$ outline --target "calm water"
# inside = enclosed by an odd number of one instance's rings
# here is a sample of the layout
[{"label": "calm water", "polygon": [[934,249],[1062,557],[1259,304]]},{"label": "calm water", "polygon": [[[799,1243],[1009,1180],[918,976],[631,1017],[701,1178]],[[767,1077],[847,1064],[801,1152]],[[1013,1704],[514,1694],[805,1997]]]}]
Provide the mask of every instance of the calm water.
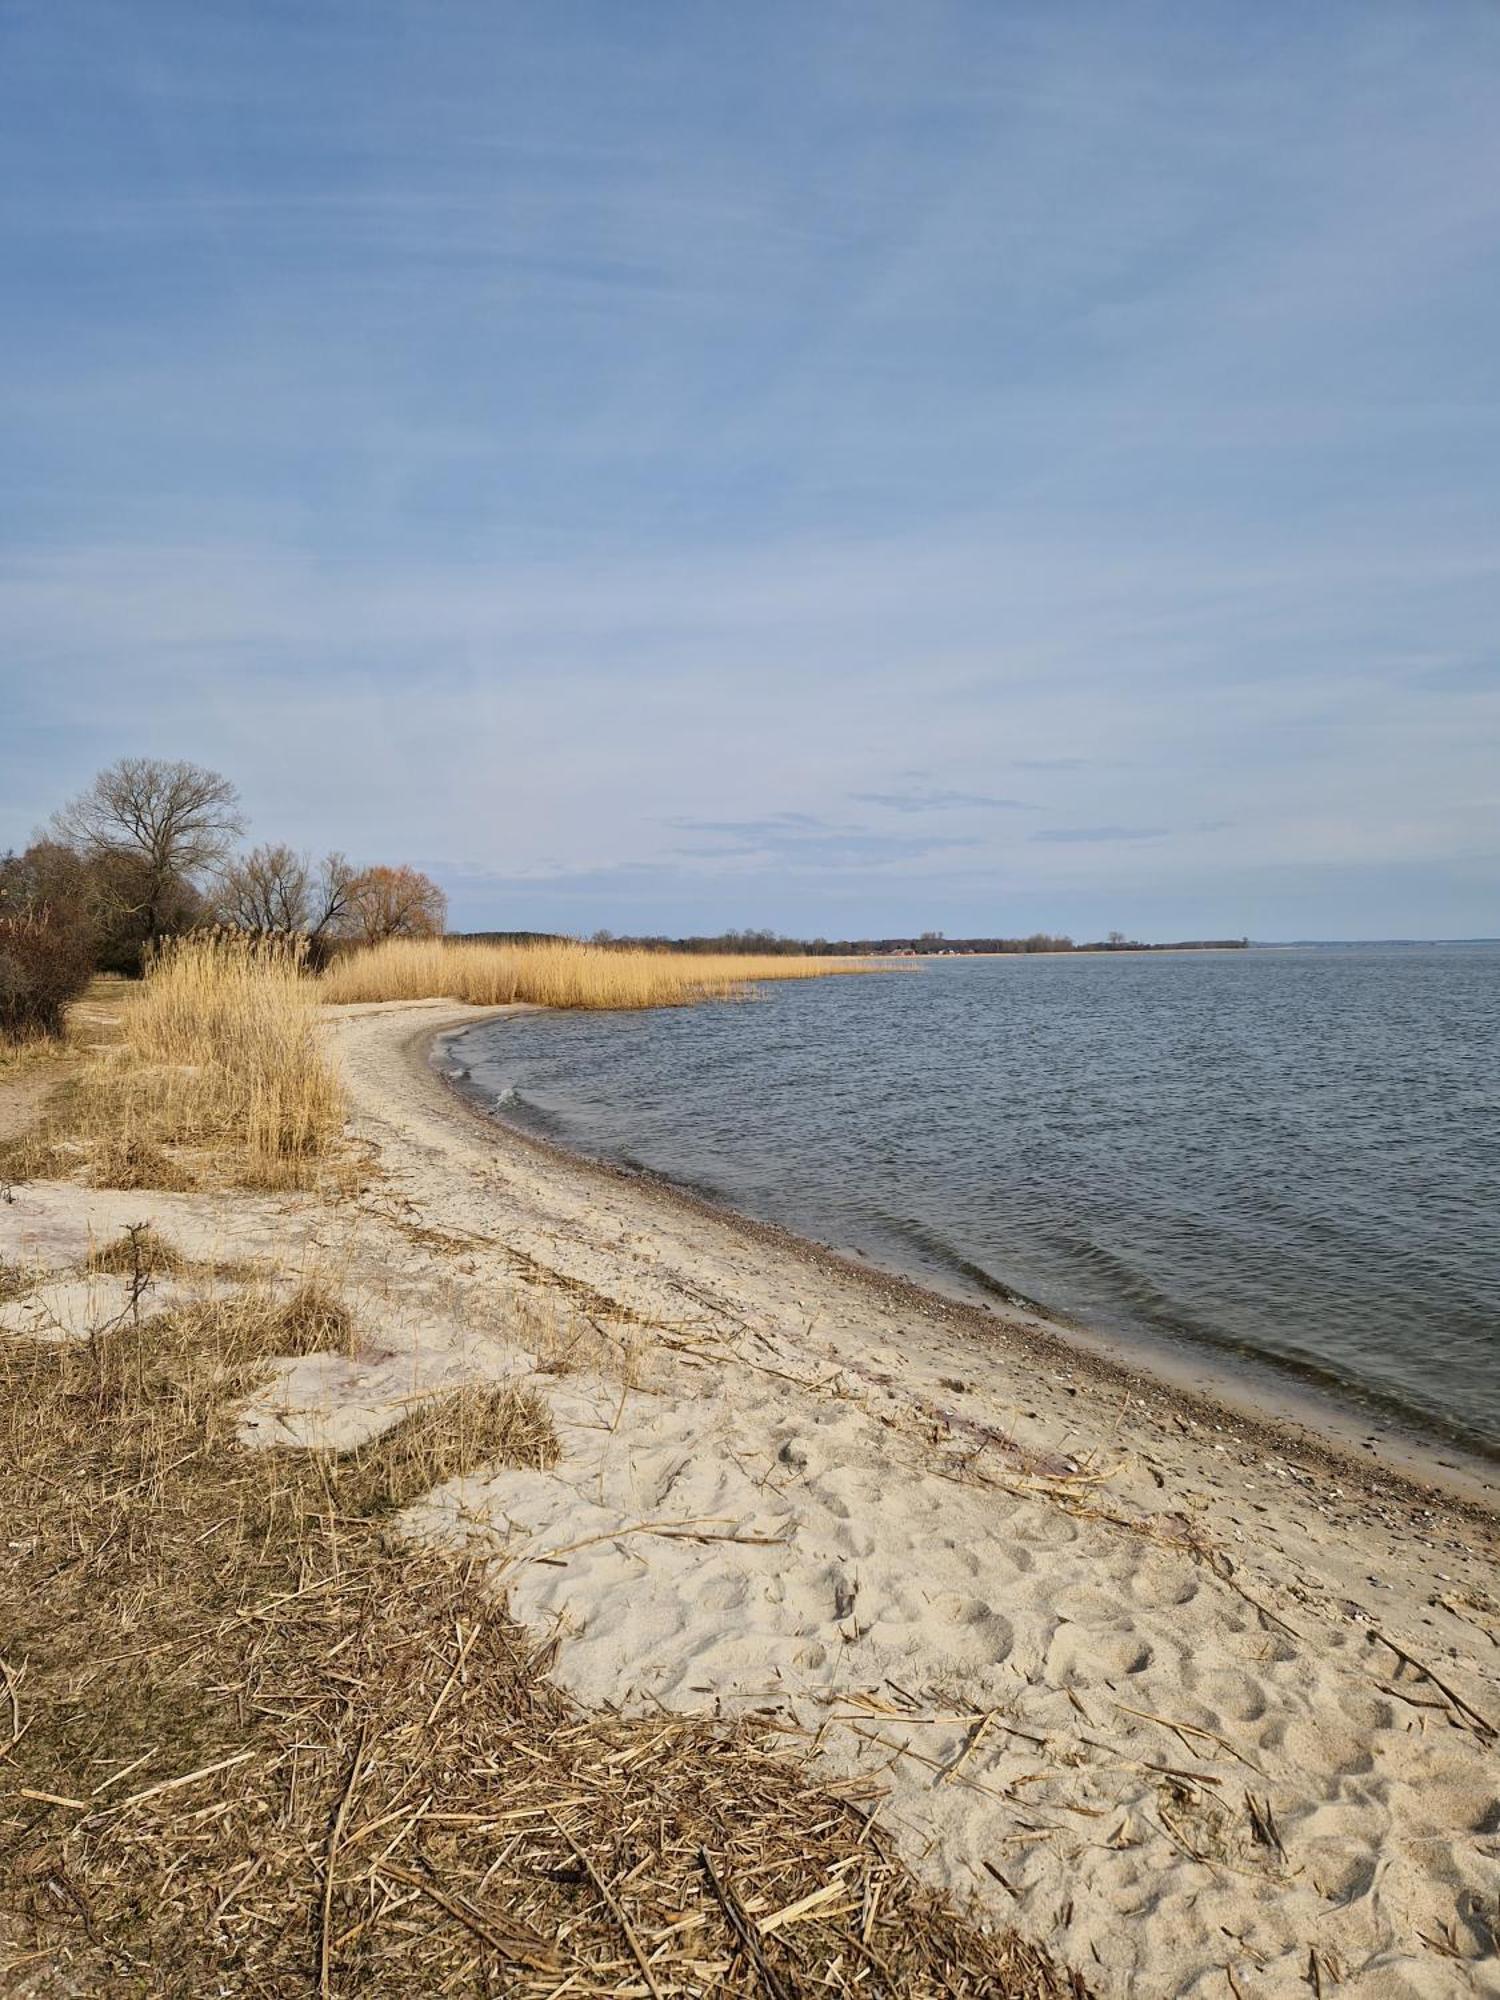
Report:
[{"label": "calm water", "polygon": [[1366,1406],[1494,1454],[1500,1447],[1500,945],[935,962],[916,973],[769,988],[762,1003],[617,1015],[520,1018],[474,1030],[454,1047],[476,1090],[507,1118],[583,1151],[656,1170],[758,1215],[950,1288],[1013,1289],[1119,1336],[1168,1340],[1271,1360]]}]

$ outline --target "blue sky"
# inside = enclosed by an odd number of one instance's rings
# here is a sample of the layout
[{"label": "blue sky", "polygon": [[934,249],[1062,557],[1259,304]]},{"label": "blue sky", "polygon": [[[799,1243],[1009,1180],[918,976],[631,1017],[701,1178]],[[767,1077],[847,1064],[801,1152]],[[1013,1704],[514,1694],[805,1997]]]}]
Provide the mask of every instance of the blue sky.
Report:
[{"label": "blue sky", "polygon": [[853,5],[377,0],[0,0],[0,846],[22,843],[57,801],[120,753],[191,756],[237,779],[258,835],[429,867],[464,925],[700,929],[747,923],[847,935],[912,929],[1328,936],[1495,934],[1500,917],[1500,10],[1490,4]]}]

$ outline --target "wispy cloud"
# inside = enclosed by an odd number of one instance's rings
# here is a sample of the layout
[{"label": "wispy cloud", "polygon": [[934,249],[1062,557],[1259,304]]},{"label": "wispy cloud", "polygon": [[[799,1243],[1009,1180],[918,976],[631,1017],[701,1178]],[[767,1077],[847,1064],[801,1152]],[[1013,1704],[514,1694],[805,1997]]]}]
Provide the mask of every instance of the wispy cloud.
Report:
[{"label": "wispy cloud", "polygon": [[1030,839],[1037,842],[1060,844],[1096,844],[1153,840],[1166,838],[1169,830],[1162,827],[1109,825],[1068,827],[1039,830],[1032,833]]},{"label": "wispy cloud", "polygon": [[732,858],[771,860],[796,868],[847,869],[878,869],[980,844],[976,839],[957,836],[896,836],[854,825],[837,826],[806,813],[786,812],[765,818],[734,821],[679,819],[670,822],[677,830],[711,837],[709,844],[678,845],[673,851],[678,855],[711,862]]},{"label": "wispy cloud", "polygon": [[779,840],[792,842],[825,836],[836,829],[826,819],[802,812],[785,811],[758,819],[718,820],[683,816],[668,820],[666,824],[683,831],[719,835],[739,843]]},{"label": "wispy cloud", "polygon": [[977,792],[931,787],[923,789],[914,787],[900,792],[854,792],[849,795],[855,802],[873,805],[904,814],[917,814],[961,810],[1025,811],[1034,809],[1029,802]]}]

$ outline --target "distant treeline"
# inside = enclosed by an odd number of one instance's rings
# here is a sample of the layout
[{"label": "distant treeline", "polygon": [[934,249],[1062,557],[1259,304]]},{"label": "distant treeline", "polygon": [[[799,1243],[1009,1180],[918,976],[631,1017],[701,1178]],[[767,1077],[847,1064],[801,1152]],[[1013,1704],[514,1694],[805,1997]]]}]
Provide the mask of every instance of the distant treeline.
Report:
[{"label": "distant treeline", "polygon": [[[733,930],[713,936],[618,936],[605,930],[596,933],[591,941],[600,946],[695,953],[751,952],[761,954],[841,956],[902,956],[1058,953],[1246,949],[1248,938],[1186,940],[1167,944],[1143,944],[1117,932],[1100,941],[1077,943],[1067,936],[1038,932],[1025,937],[949,938],[939,932],[925,932],[918,936],[857,939],[794,939],[766,930]],[[530,935],[485,933],[485,939]]]},{"label": "distant treeline", "polygon": [[540,932],[532,930],[488,930],[476,932],[447,932],[448,942],[496,945],[524,945],[544,943],[560,943],[566,941],[563,934]]}]

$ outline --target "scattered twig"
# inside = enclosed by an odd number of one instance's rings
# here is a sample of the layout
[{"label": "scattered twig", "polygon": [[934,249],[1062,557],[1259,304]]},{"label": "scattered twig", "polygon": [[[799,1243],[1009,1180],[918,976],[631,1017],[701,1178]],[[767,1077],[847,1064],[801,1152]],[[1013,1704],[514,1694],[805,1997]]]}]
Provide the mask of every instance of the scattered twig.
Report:
[{"label": "scattered twig", "polygon": [[1479,1734],[1488,1742],[1500,1735],[1500,1730],[1420,1660],[1378,1628],[1370,1627],[1369,1637],[1384,1645],[1395,1654],[1398,1659],[1437,1688],[1453,1708]]},{"label": "scattered twig", "polygon": [[549,1813],[554,1825],[588,1875],[598,1893],[618,1925],[654,1999],[663,2000],[660,1988],[635,1931],[623,1909],[586,1853],[555,1814]]}]

